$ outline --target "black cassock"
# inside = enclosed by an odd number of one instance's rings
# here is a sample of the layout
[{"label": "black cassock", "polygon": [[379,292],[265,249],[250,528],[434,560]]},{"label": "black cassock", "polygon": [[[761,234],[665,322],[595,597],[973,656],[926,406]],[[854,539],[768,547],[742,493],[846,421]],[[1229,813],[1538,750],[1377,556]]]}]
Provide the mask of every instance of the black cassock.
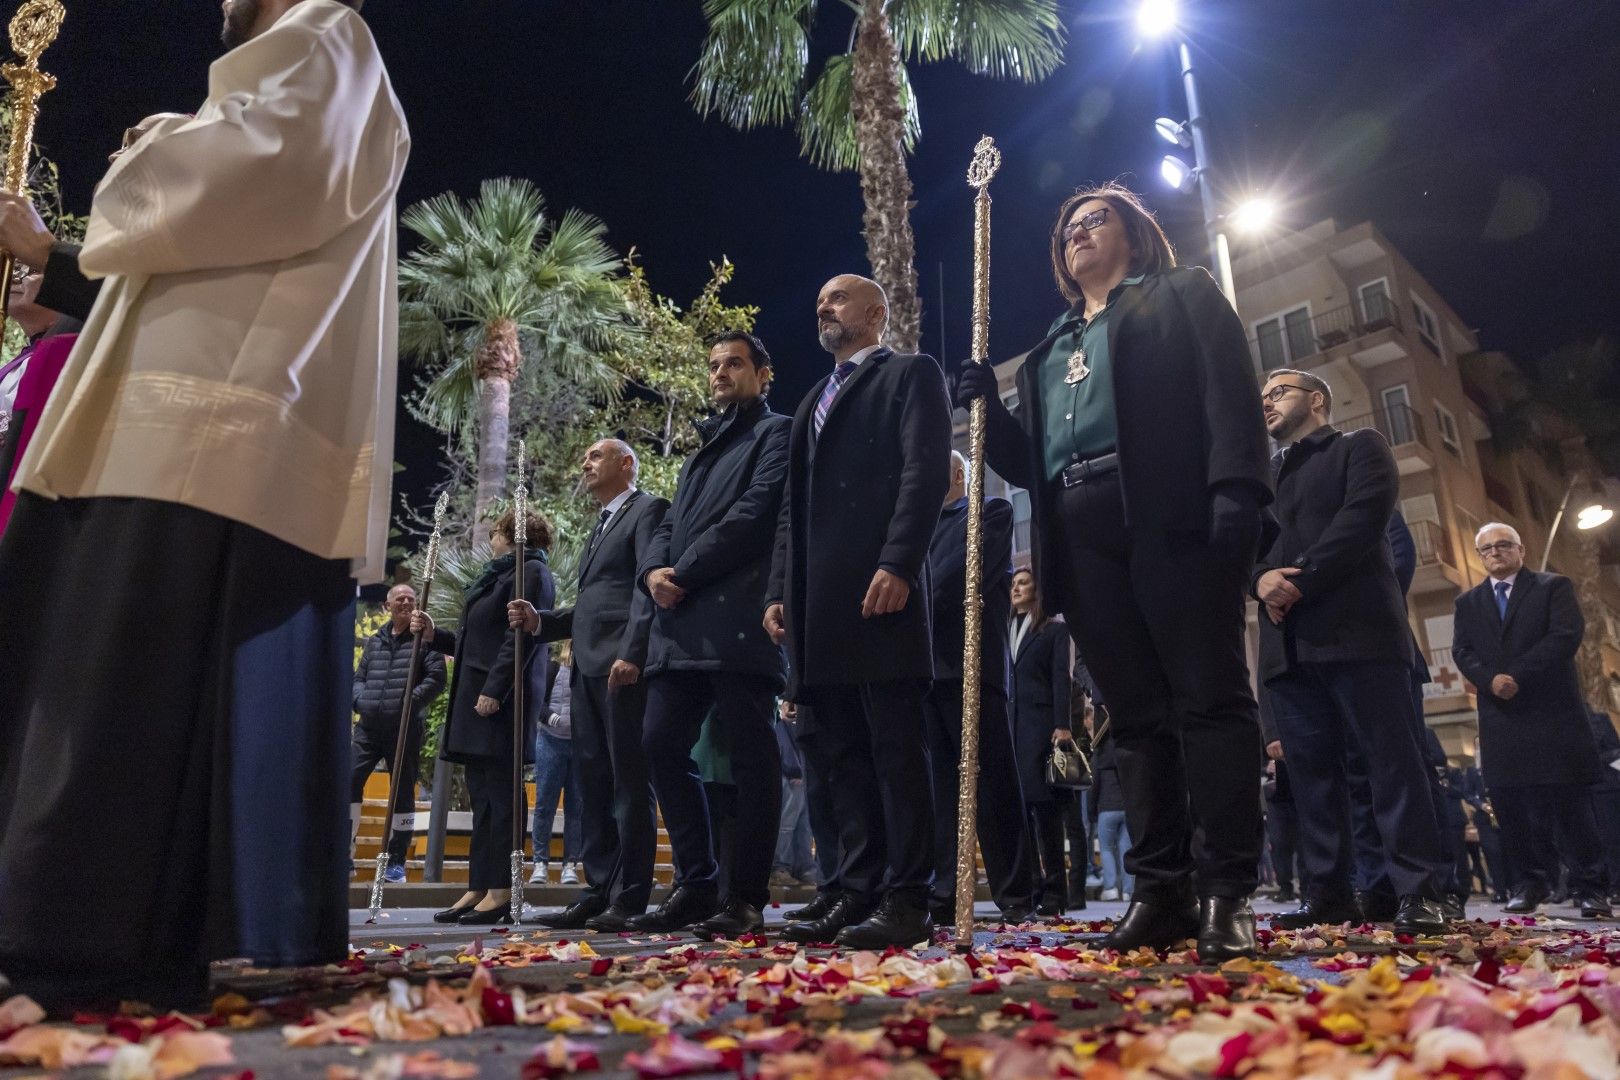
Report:
[{"label": "black cassock", "polygon": [[241,956],[267,967],[341,961],[347,949],[349,723],[355,588],[348,563],[316,557],[246,525],[186,506],[144,499],[102,498],[50,501],[24,493],[0,545],[0,970],[49,1009],[129,998],[165,1005],[206,1001],[208,961]]}]

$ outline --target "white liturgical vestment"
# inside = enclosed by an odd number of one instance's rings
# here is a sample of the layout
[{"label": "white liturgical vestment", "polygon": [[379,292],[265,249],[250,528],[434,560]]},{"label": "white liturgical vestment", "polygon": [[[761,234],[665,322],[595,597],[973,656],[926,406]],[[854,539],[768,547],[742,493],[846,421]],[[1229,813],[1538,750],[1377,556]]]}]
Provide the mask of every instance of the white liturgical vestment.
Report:
[{"label": "white liturgical vestment", "polygon": [[136,497],[184,504],[250,525],[317,556],[351,560],[361,583],[382,578],[388,524],[397,366],[396,195],[410,147],[405,121],[371,34],[358,14],[334,0],[304,0],[266,32],[222,57],[211,68],[209,97],[194,118],[165,119],[116,161],[97,190],[80,265],[87,276],[107,279],[17,472],[18,487],[51,498]]}]

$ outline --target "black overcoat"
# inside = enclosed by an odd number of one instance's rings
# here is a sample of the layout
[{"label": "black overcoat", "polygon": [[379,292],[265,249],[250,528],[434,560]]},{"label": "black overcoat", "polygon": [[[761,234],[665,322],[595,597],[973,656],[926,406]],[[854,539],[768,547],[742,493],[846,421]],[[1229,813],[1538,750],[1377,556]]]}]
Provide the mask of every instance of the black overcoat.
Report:
[{"label": "black overcoat", "polygon": [[[511,757],[513,715],[511,694],[514,677],[513,633],[507,623],[506,604],[513,598],[514,570],[500,574],[490,585],[466,598],[458,634],[436,628],[431,647],[457,659],[451,675],[450,702],[440,746],[440,756],[453,762]],[[525,562],[524,597],[539,608],[549,607],[555,596],[555,582],[547,564],[536,555]],[[493,716],[481,716],[473,709],[480,694],[500,700],[502,706]],[[530,665],[550,663],[545,648],[530,643],[524,661]],[[526,733],[523,740],[525,762],[532,759],[533,739]],[[525,688],[536,686],[532,676]]]},{"label": "black overcoat", "polygon": [[[1453,654],[1459,670],[1475,686],[1479,716],[1481,768],[1487,788],[1545,784],[1589,784],[1601,779],[1601,767],[1574,661],[1586,628],[1571,581],[1564,576],[1521,569],[1510,592],[1505,620],[1498,615],[1491,577],[1455,599]],[[1498,698],[1489,690],[1495,675],[1510,674],[1520,689],[1510,701]]]},{"label": "black overcoat", "polygon": [[[933,650],[936,681],[963,679],[965,624],[967,503],[965,498],[943,509],[935,529],[928,558],[933,626]],[[1013,532],[1013,508],[1007,500],[994,497],[984,502],[982,522],[982,551],[981,690],[1009,696],[1009,641],[1011,559]]]},{"label": "black overcoat", "polygon": [[761,613],[766,593],[783,488],[786,480],[790,418],[772,411],[762,399],[740,410],[733,406],[701,426],[706,441],[683,465],[672,506],[652,535],[650,546],[637,571],[637,587],[644,593],[649,572],[669,566],[686,595],[672,611],[654,607],[646,673],[669,670],[724,671],[766,677],[780,690],[786,675],[783,652],[764,631]]},{"label": "black overcoat", "polygon": [[[1147,275],[1138,286],[1124,286],[1109,316],[1108,337],[1114,375],[1120,480],[1127,521],[1132,527],[1209,532],[1212,487],[1233,482],[1248,488],[1260,506],[1270,502],[1269,457],[1257,382],[1242,323],[1207,271],[1196,266]],[[1054,555],[1064,543],[1055,508],[1056,491],[1045,480],[1042,390],[1032,365],[1024,364],[1015,376],[1019,403],[1016,418],[996,401],[987,410],[987,461],[1001,478],[1032,493],[1034,567],[1044,610],[1063,615],[1063,601],[1071,594],[1062,579],[1064,560]],[[1059,331],[1055,330],[1031,352],[1041,353]]]},{"label": "black overcoat", "polygon": [[1017,763],[1026,803],[1038,803],[1051,801],[1052,791],[1046,781],[1044,762],[1052,746],[1052,732],[1060,728],[1073,730],[1070,712],[1071,677],[1069,635],[1063,621],[1050,620],[1043,626],[1026,633],[1013,660],[1013,683],[1011,705]]},{"label": "black overcoat", "polygon": [[[815,383],[797,410],[791,431],[788,472],[767,601],[784,603],[793,695],[799,688],[933,677],[927,554],[944,495],[949,487],[951,414],[942,373],[933,357],[879,349],[864,359],[840,389],[818,439],[811,418],[831,374]],[[895,573],[912,585],[907,604],[899,612],[863,619],[860,605],[878,569]]]}]

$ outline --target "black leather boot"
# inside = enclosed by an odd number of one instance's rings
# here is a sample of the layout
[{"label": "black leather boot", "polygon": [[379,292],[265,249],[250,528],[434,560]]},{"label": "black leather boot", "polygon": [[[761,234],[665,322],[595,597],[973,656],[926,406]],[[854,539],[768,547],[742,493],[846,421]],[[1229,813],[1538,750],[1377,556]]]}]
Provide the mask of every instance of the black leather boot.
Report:
[{"label": "black leather boot", "polygon": [[1146,946],[1156,949],[1166,949],[1198,935],[1200,923],[1198,905],[1190,899],[1175,899],[1167,897],[1162,899],[1148,898],[1132,900],[1125,913],[1109,934],[1099,942],[1101,947],[1123,952]]},{"label": "black leather boot", "polygon": [[556,912],[540,915],[532,919],[535,923],[556,929],[576,930],[585,928],[586,922],[604,911],[608,906],[607,897],[596,895],[589,895]]},{"label": "black leather boot", "polygon": [[759,909],[739,899],[731,899],[715,914],[692,927],[693,934],[705,940],[734,939],[749,934],[763,933],[765,928],[763,916]]},{"label": "black leather boot", "polygon": [[909,902],[891,893],[885,897],[877,911],[864,921],[846,927],[836,935],[835,944],[846,948],[866,950],[879,950],[893,946],[907,948],[926,943],[931,935],[933,925],[926,906]]},{"label": "black leather boot", "polygon": [[1199,924],[1197,947],[1199,959],[1204,963],[1217,964],[1241,957],[1252,957],[1256,956],[1255,917],[1247,898],[1205,897],[1199,900]]},{"label": "black leather boot", "polygon": [[628,919],[630,927],[637,931],[665,933],[683,929],[714,916],[718,907],[718,900],[713,885],[704,888],[683,885],[678,887],[655,909]]},{"label": "black leather boot", "polygon": [[837,898],[837,894],[819,892],[811,902],[796,910],[788,912],[782,917],[788,922],[806,922],[818,920],[826,915]]},{"label": "black leather boot", "polygon": [[1322,897],[1312,897],[1305,900],[1297,910],[1271,916],[1272,928],[1298,930],[1319,925],[1335,925],[1345,923],[1361,923],[1363,916],[1361,910],[1353,900]]},{"label": "black leather boot", "polygon": [[798,922],[786,929],[783,935],[786,939],[803,944],[832,944],[838,933],[847,927],[864,921],[875,909],[873,905],[861,902],[847,895],[839,897],[819,919]]}]

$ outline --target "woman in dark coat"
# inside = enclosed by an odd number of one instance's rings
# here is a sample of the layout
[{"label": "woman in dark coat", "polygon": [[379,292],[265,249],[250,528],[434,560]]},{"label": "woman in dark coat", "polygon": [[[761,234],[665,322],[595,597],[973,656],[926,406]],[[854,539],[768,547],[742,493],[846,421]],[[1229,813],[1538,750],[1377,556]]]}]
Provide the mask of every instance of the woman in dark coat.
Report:
[{"label": "woman in dark coat", "polygon": [[[431,647],[456,658],[450,686],[450,707],[440,743],[440,757],[463,766],[473,810],[468,891],[451,907],[434,915],[435,921],[486,924],[510,922],[510,862],[515,820],[523,820],[525,810],[513,806],[512,785],[514,771],[525,763],[514,759],[512,696],[515,649],[505,610],[515,583],[514,514],[509,510],[494,524],[490,544],[493,557],[465,593],[459,634],[435,629],[426,614],[418,610],[411,625],[431,635]],[[523,596],[543,610],[551,609],[556,587],[546,559],[553,533],[544,517],[531,513],[527,519]],[[525,660],[544,664],[544,648],[532,647]],[[525,761],[532,752],[532,736],[521,739]]]},{"label": "woman in dark coat", "polygon": [[1011,585],[1014,614],[1010,636],[1013,655],[1011,706],[1015,755],[1026,804],[1036,860],[1037,913],[1049,917],[1060,916],[1067,907],[1063,818],[1070,792],[1053,788],[1046,782],[1045,761],[1055,743],[1072,738],[1069,715],[1071,678],[1069,637],[1063,624],[1047,618],[1041,608],[1034,576],[1028,569],[1016,572]]}]

